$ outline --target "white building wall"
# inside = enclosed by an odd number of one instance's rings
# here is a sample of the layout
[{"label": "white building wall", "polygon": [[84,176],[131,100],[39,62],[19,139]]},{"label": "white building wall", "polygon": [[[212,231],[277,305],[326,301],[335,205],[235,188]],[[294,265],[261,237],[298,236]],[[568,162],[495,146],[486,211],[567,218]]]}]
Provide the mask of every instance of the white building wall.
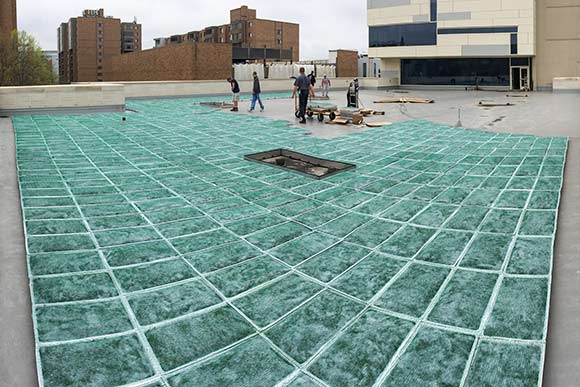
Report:
[{"label": "white building wall", "polygon": [[[535,0],[437,0],[437,28],[486,27],[497,27],[518,26],[518,52],[516,56],[535,56]],[[386,58],[441,57],[468,57],[511,56],[510,45],[510,33],[466,34],[437,35],[437,45],[431,46],[417,46],[369,48],[369,56]],[[368,0],[368,26],[378,26],[430,22],[430,0]]]}]

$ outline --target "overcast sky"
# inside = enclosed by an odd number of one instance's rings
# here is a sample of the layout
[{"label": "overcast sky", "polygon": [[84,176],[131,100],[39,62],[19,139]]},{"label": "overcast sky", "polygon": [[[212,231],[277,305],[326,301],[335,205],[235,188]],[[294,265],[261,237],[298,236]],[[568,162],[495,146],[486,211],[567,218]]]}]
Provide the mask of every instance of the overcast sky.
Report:
[{"label": "overcast sky", "polygon": [[301,27],[301,60],[327,59],[329,49],[355,49],[366,52],[367,43],[366,0],[287,0],[283,1],[269,0],[106,0],[17,0],[19,29],[31,33],[45,50],[57,49],[56,30],[60,23],[66,21],[71,17],[80,16],[83,9],[105,8],[105,14],[127,21],[132,21],[135,16],[143,26],[143,48],[152,48],[154,38],[196,30],[209,26],[229,23],[229,10],[244,5],[257,9],[258,18],[282,20],[299,23]]}]

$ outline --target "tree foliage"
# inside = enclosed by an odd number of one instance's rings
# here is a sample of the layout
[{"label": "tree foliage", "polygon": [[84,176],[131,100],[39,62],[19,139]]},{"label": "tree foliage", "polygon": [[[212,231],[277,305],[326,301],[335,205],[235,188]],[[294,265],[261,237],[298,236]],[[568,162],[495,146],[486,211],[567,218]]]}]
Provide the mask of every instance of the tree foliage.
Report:
[{"label": "tree foliage", "polygon": [[16,86],[39,85],[53,84],[56,80],[50,64],[39,46],[32,36],[23,31],[20,32],[14,31],[8,35],[0,35],[0,86]]}]

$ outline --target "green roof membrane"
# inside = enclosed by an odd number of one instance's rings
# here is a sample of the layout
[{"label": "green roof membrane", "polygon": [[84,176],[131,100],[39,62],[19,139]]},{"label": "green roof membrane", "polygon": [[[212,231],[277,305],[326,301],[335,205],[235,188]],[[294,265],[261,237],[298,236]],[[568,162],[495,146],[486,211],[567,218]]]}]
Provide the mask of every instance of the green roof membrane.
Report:
[{"label": "green roof membrane", "polygon": [[[201,99],[129,102],[140,113],[121,114],[15,116],[19,181],[25,222],[40,382],[44,386],[82,385],[93,386],[328,386],[537,386],[543,368],[553,252],[567,140],[454,128],[423,121],[411,121],[331,139],[314,138],[284,121],[218,112],[198,104]],[[280,148],[357,165],[356,169],[319,181],[244,160],[244,155]]]}]

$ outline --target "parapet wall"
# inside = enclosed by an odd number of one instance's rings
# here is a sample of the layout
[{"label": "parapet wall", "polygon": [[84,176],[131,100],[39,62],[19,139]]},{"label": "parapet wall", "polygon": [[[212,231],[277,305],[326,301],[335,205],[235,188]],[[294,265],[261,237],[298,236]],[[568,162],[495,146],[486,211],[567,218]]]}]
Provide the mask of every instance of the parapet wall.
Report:
[{"label": "parapet wall", "polygon": [[122,111],[125,107],[124,85],[99,83],[97,84],[55,85],[47,86],[7,87],[0,87],[0,115],[10,115],[22,113],[29,114],[37,112],[80,111],[84,110],[95,111]]},{"label": "parapet wall", "polygon": [[553,79],[553,93],[580,93],[580,77],[560,77]]},{"label": "parapet wall", "polygon": [[[210,81],[165,81],[102,83],[83,83],[67,85],[13,87],[0,87],[0,115],[30,114],[35,113],[70,112],[115,111],[124,111],[126,99],[146,99],[227,95],[231,93],[229,85],[225,79]],[[290,97],[293,87],[294,80],[261,80],[262,92],[287,92]],[[352,78],[338,78],[333,80],[333,89],[337,91],[346,89]],[[253,81],[239,81],[242,94],[251,94]],[[377,87],[378,83],[367,82],[361,79],[361,86]]]}]

